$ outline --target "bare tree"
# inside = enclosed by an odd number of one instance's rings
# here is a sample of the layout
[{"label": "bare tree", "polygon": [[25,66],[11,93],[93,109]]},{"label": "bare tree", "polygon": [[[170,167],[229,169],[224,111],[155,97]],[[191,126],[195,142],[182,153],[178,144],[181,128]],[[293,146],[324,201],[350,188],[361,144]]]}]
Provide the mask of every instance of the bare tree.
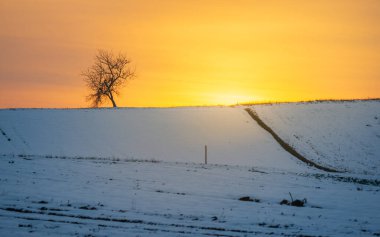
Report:
[{"label": "bare tree", "polygon": [[91,92],[87,97],[87,100],[92,102],[93,107],[97,107],[104,102],[104,100],[108,98],[112,103],[113,107],[117,107],[115,100],[115,95],[119,95],[120,90],[127,82],[135,77],[134,71],[130,69],[129,65],[131,61],[127,58],[125,54],[119,53],[118,55],[114,55],[111,51],[99,50],[95,57],[95,61],[94,64],[81,74],[83,76],[86,83]]}]

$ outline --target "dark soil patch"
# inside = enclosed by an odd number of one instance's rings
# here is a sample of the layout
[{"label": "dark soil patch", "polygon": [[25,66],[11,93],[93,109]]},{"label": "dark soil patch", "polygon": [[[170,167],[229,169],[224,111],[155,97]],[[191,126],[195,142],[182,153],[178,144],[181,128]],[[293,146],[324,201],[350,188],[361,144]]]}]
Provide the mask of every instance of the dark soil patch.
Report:
[{"label": "dark soil patch", "polygon": [[42,207],[40,208],[39,209],[39,210],[44,211],[49,211],[47,210],[52,211],[67,211],[67,210],[56,208],[52,208]]},{"label": "dark soil patch", "polygon": [[290,203],[287,199],[283,199],[280,203],[280,205],[290,205]]},{"label": "dark soil patch", "polygon": [[312,176],[310,177],[314,177],[317,179],[330,179],[335,181],[351,183],[359,184],[364,185],[368,185],[380,187],[380,180],[374,179],[368,179],[352,177],[342,176],[338,175],[324,174],[301,174],[301,176],[307,177]]},{"label": "dark soil patch", "polygon": [[299,207],[303,207],[306,202],[306,200],[301,200],[295,199],[297,200],[292,201],[290,205],[293,206]]},{"label": "dark soil patch", "polygon": [[182,195],[182,196],[186,195],[186,193],[180,192],[174,193],[166,191],[161,190],[157,190],[154,192],[160,193],[171,194]]},{"label": "dark soil patch", "polygon": [[97,208],[89,205],[87,205],[79,207],[79,209],[86,210],[97,210]]},{"label": "dark soil patch", "polygon": [[293,198],[291,194],[292,193],[289,193],[291,200],[292,201],[286,200],[288,199],[283,199],[280,203],[280,205],[286,205],[298,207],[305,207],[303,206],[307,203],[307,199],[305,198],[302,200],[298,200],[300,199],[293,200]]},{"label": "dark soil patch", "polygon": [[18,227],[32,228],[33,226],[30,224],[26,225],[22,224],[19,224]]},{"label": "dark soil patch", "polygon": [[34,201],[31,203],[42,204],[48,204],[48,202],[43,200],[39,201]]},{"label": "dark soil patch", "polygon": [[280,225],[278,224],[272,224],[267,227],[271,228],[280,228]]},{"label": "dark soil patch", "polygon": [[259,203],[261,201],[258,199],[252,198],[248,196],[244,196],[244,197],[239,198],[239,201],[255,202]]}]

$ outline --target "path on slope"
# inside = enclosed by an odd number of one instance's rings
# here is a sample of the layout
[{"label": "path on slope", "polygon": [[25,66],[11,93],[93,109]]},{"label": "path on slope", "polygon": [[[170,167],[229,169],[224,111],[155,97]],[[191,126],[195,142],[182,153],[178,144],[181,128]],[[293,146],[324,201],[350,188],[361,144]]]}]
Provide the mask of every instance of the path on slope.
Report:
[{"label": "path on slope", "polygon": [[305,166],[279,146],[268,133],[258,126],[242,108],[223,108],[207,107],[205,108],[136,109],[73,109],[67,110],[45,109],[10,110],[0,110],[0,128],[12,141],[7,140],[4,136],[0,137],[1,154],[55,156],[82,157],[103,157],[125,159],[154,160],[203,163],[204,159],[204,146],[208,145],[208,163],[263,167],[294,170],[304,170]]},{"label": "path on slope", "polygon": [[328,167],[332,167],[352,173],[370,174],[379,177],[380,173],[380,100],[357,100],[359,101],[328,102],[328,101],[316,103],[292,103],[265,105],[258,105],[252,106],[260,118],[270,127],[287,143],[296,149],[300,154],[318,164]]},{"label": "path on slope", "polygon": [[338,172],[337,170],[327,167],[325,167],[314,162],[310,160],[303,156],[299,153],[291,146],[282,139],[266,124],[262,121],[254,110],[250,108],[248,108],[244,110],[246,110],[248,114],[252,117],[252,119],[256,121],[258,125],[259,125],[270,134],[273,136],[273,137],[279,144],[284,150],[288,152],[301,161],[305,163],[310,166],[312,166],[321,170],[329,172]]}]

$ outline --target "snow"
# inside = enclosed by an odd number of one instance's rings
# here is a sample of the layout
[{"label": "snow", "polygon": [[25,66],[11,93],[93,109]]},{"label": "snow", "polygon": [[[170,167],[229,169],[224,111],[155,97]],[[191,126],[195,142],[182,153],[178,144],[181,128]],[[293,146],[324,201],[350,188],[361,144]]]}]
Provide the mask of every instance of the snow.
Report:
[{"label": "snow", "polygon": [[[39,109],[29,110],[0,110],[0,128],[5,132],[6,136],[0,136],[1,154],[79,157],[105,157],[129,159],[191,162],[200,163],[204,162],[204,148],[207,144],[209,163],[239,165],[247,165],[261,167],[299,169],[299,165],[293,165],[299,162],[277,145],[275,141],[253,121],[247,113],[240,108],[176,108],[172,109],[104,109],[54,110]],[[7,141],[7,137],[11,138],[11,141]]]},{"label": "snow", "polygon": [[376,100],[370,101],[336,102],[306,103],[272,104],[270,105],[256,105],[252,107],[264,122],[268,125],[284,140],[291,145],[300,153],[309,159],[315,161],[316,163],[350,172],[369,174],[379,177],[380,173],[380,101]]},{"label": "snow", "polygon": [[[379,197],[380,187],[320,179],[303,173],[273,171],[269,169],[259,170],[241,166],[188,164],[167,162],[156,163],[129,161],[115,161],[111,159],[73,159],[34,157],[13,157],[5,156],[0,159],[1,188],[0,215],[0,233],[4,236],[20,236],[28,234],[37,236],[60,235],[72,236],[77,235],[110,236],[128,234],[135,236],[153,235],[157,236],[200,235],[220,235],[235,236],[281,234],[292,236],[302,235],[319,236],[370,236],[380,232]],[[305,207],[284,206],[278,203],[283,199],[290,199],[288,192],[298,199],[307,198],[308,202]],[[256,198],[261,202],[244,202],[237,200],[244,195]],[[30,213],[16,212],[9,208],[21,209]],[[84,210],[80,208],[87,207],[97,210]]]},{"label": "snow", "polygon": [[[367,147],[360,145],[351,147],[332,135],[327,136],[324,132],[328,130],[333,134],[353,134],[349,127],[370,122],[371,126],[357,127],[357,131],[367,129],[377,135],[376,124],[371,119],[379,111],[377,102],[358,102],[354,103],[286,104],[267,106],[253,106],[259,114],[282,138],[300,136],[325,154],[330,155],[331,146],[317,146],[319,141],[326,140],[362,155],[363,159],[348,157],[346,163],[326,155],[312,159],[325,165],[348,169],[346,173],[328,173],[305,165],[287,153],[244,111],[244,107],[148,109],[79,109],[75,110],[37,109],[0,110],[0,236],[236,236],[380,236],[380,183],[376,169],[369,168],[377,165],[376,156],[364,156],[369,146],[376,153],[378,139],[362,140],[354,136],[349,139],[350,146],[368,142]],[[295,199],[307,199],[304,208],[279,204],[284,199],[290,200],[289,191]],[[306,155],[313,154],[313,150],[302,143],[295,147]],[[309,105],[311,111],[319,111],[327,121],[319,121],[321,117],[308,115],[305,111]],[[210,164],[204,165],[204,144],[208,146]],[[245,202],[238,199],[246,195],[260,202]],[[287,128],[279,121],[287,121],[286,126],[306,126],[306,129]],[[359,132],[362,139],[367,139],[366,130]],[[347,127],[334,120],[348,123]],[[368,172],[361,171],[368,166]]]}]

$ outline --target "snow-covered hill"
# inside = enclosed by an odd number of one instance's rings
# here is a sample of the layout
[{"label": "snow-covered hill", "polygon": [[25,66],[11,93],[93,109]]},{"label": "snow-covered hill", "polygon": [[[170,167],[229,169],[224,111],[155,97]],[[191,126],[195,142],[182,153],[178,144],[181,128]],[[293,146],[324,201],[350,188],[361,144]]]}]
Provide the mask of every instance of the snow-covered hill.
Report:
[{"label": "snow-covered hill", "polygon": [[177,108],[173,109],[96,109],[52,110],[41,109],[23,110],[0,110],[0,128],[5,135],[0,135],[0,154],[54,156],[81,157],[101,157],[126,159],[153,160],[204,163],[204,146],[207,145],[209,163],[278,168],[299,168],[299,162],[279,146],[272,137],[259,127],[242,108]]},{"label": "snow-covered hill", "polygon": [[263,121],[273,129],[279,136],[303,155],[319,164],[351,172],[374,174],[380,175],[380,100],[368,100],[370,101],[332,102],[308,103],[296,103],[265,105],[255,105],[253,108]]},{"label": "snow-covered hill", "polygon": [[[379,128],[379,101],[361,102],[263,105],[251,106],[268,125],[284,140],[293,146],[306,157],[324,165],[349,170],[345,173],[329,173],[306,166],[283,149],[268,132],[261,128],[242,107],[230,108],[121,109],[32,109],[0,110],[0,236],[257,236],[380,236]],[[290,202],[293,197],[305,206],[280,205],[284,198]],[[208,146],[208,164],[204,166],[204,145]]]},{"label": "snow-covered hill", "polygon": [[[208,147],[208,162],[216,164],[245,165],[259,167],[282,168],[299,170],[300,162],[281,148],[272,137],[253,120],[242,107],[228,108],[205,107],[201,108],[140,109],[34,109],[0,110],[0,154],[15,155],[29,155],[71,157],[102,157],[124,159],[153,160],[204,163],[204,146]],[[351,172],[376,175],[380,175],[380,100],[370,101],[273,104],[251,106],[263,121],[286,142],[307,158],[321,165]]]}]

